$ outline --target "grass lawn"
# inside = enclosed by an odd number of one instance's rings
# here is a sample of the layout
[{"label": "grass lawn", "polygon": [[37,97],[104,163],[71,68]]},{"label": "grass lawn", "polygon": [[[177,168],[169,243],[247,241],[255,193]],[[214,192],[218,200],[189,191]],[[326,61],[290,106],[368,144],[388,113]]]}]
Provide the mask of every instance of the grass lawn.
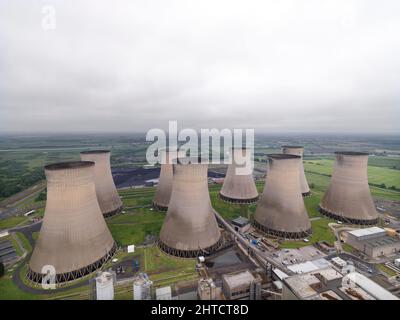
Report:
[{"label": "grass lawn", "polygon": [[41,297],[38,295],[32,294],[25,292],[21,290],[16,286],[12,280],[12,272],[8,272],[1,278],[0,279],[0,300],[29,300],[38,299]]},{"label": "grass lawn", "polygon": [[356,250],[353,248],[353,247],[346,243],[344,243],[343,242],[342,247],[345,252],[351,253]]},{"label": "grass lawn", "polygon": [[28,221],[28,218],[24,216],[16,216],[14,217],[9,217],[5,219],[1,219],[0,222],[0,230],[3,229],[7,229],[12,228],[18,225],[24,223],[22,222]]},{"label": "grass lawn", "polygon": [[305,246],[316,243],[316,242],[324,240],[330,244],[334,244],[335,238],[333,231],[329,228],[328,223],[332,222],[331,220],[324,218],[318,219],[320,220],[311,221],[313,232],[309,242],[299,241],[287,241],[283,242],[280,246],[282,248],[297,248]]},{"label": "grass lawn", "polygon": [[32,250],[32,248],[28,240],[24,234],[20,232],[17,232],[15,233],[16,235],[19,239],[26,251],[31,252]]},{"label": "grass lawn", "polygon": [[389,276],[392,277],[392,276],[396,276],[398,274],[395,271],[389,268],[383,264],[378,264],[376,265],[378,269],[385,273]]},{"label": "grass lawn", "polygon": [[[375,184],[379,185],[384,183],[388,188],[392,186],[400,189],[400,170],[382,167],[378,167],[369,165],[368,168],[368,179],[369,183]],[[318,174],[331,175],[333,171],[334,160],[322,159],[320,160],[309,160],[304,162],[305,171],[309,172],[313,172]]]},{"label": "grass lawn", "polygon": [[148,234],[158,235],[165,217],[165,213],[150,210],[149,208],[142,208],[129,213],[116,216],[107,220],[107,223],[115,241],[121,246],[125,246],[133,244],[138,245],[143,242]]}]

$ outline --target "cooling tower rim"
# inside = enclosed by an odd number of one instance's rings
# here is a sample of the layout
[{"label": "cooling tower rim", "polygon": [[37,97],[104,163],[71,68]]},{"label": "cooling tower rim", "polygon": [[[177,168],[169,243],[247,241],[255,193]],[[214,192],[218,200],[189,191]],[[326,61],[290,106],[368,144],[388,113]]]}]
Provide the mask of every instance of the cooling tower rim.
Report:
[{"label": "cooling tower rim", "polygon": [[81,154],[100,154],[109,153],[112,151],[108,150],[89,150],[87,151],[83,151],[79,153]]},{"label": "cooling tower rim", "polygon": [[304,146],[294,145],[284,145],[282,146],[281,147],[281,148],[296,149],[304,149]]},{"label": "cooling tower rim", "polygon": [[358,156],[367,156],[370,154],[366,152],[350,151],[335,151],[337,152],[333,152],[337,155],[341,155]]},{"label": "cooling tower rim", "polygon": [[301,159],[301,156],[297,155],[289,154],[267,154],[267,157],[272,159],[275,160],[282,160],[297,159]]},{"label": "cooling tower rim", "polygon": [[50,171],[64,170],[73,169],[77,169],[94,166],[96,162],[88,161],[70,161],[66,162],[62,162],[50,164],[45,166],[45,170]]}]

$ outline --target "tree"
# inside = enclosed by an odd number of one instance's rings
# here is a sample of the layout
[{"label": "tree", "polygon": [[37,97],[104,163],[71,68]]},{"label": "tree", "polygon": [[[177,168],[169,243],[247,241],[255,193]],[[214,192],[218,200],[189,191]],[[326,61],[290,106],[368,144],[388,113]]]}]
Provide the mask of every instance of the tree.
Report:
[{"label": "tree", "polygon": [[1,261],[0,263],[0,278],[4,275],[5,271],[4,265]]}]

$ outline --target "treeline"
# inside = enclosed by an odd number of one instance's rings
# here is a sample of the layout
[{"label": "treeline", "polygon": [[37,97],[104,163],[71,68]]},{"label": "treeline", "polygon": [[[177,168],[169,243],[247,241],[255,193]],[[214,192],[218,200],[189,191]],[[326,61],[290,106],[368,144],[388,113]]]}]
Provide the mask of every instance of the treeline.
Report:
[{"label": "treeline", "polygon": [[[25,169],[21,171],[17,170],[11,170],[6,173],[5,174],[2,167],[2,175],[6,179],[0,178],[0,197],[6,198],[24,190],[30,187],[36,183],[44,179],[45,178],[43,168],[36,168],[29,171]],[[16,171],[18,171],[19,174],[16,174]]]}]

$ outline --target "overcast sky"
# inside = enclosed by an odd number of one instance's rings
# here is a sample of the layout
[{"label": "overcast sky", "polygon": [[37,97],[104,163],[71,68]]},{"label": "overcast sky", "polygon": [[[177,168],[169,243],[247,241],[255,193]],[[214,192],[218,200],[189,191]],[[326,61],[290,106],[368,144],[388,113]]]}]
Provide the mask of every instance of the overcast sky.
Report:
[{"label": "overcast sky", "polygon": [[[350,0],[212,1],[128,0],[124,1],[46,0],[0,0],[0,132],[103,132],[143,131],[156,127],[166,128],[169,120],[177,120],[180,128],[254,128],[262,132],[400,133],[400,0]],[[56,29],[43,28],[48,11],[46,5],[54,6],[56,17]]]}]

